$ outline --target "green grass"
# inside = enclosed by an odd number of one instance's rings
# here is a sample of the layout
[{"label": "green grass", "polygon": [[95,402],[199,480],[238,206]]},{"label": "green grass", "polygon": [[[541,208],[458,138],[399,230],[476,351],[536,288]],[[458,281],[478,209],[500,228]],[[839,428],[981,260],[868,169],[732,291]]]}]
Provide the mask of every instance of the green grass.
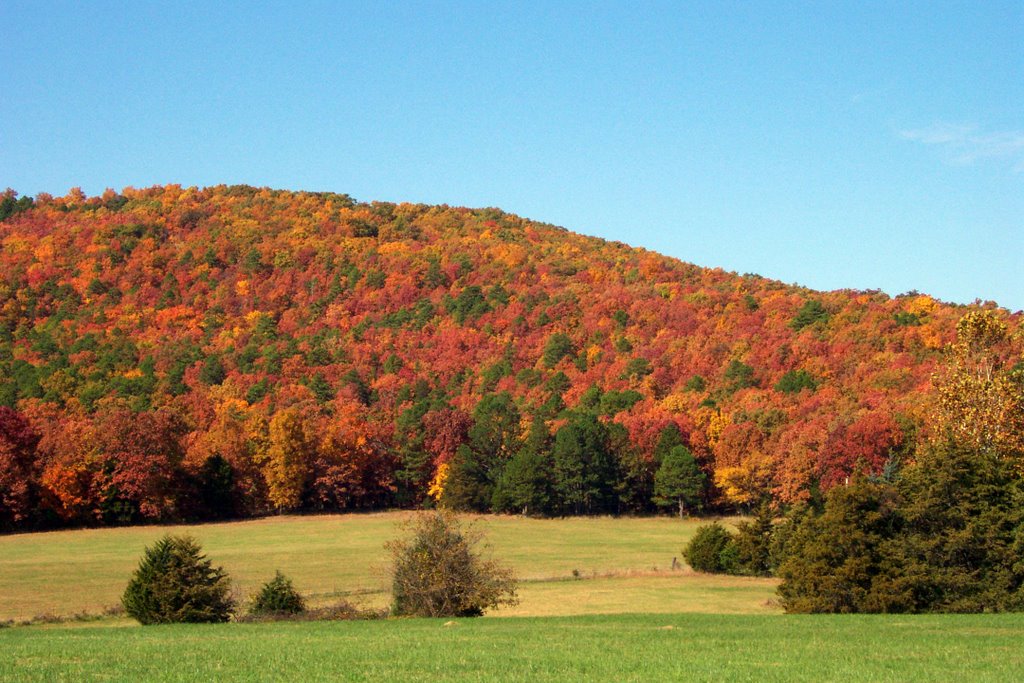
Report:
[{"label": "green grass", "polygon": [[[167,532],[194,534],[215,563],[223,565],[233,578],[238,596],[244,600],[281,568],[316,605],[338,595],[349,595],[366,606],[377,607],[387,604],[384,543],[399,534],[407,513],[383,513],[362,515],[286,516],[244,522],[175,527],[145,527],[65,531],[0,537],[0,619],[28,619],[41,614],[68,615],[81,612],[97,613],[117,603],[145,547]],[[669,570],[674,559],[702,521],[661,518],[578,518],[542,520],[497,516],[476,517],[496,557],[512,565],[523,580],[520,605],[505,613],[527,615],[686,611],[758,613],[773,610],[774,581],[710,576]],[[569,581],[575,571],[586,580]]]},{"label": "green grass", "polygon": [[[794,681],[1014,681],[1024,669],[1024,615],[862,616],[789,616],[777,614],[773,580],[703,575],[670,567],[702,520],[591,518],[534,520],[511,517],[480,517],[475,520],[486,532],[494,555],[513,565],[521,578],[521,603],[482,619],[198,625],[140,627],[127,618],[0,629],[0,680],[51,681],[115,680],[588,681]],[[97,612],[117,603],[144,547],[168,532],[189,532],[200,539],[209,555],[233,575],[239,596],[245,598],[280,567],[316,604],[346,593],[368,607],[387,603],[384,542],[400,533],[404,513],[291,517],[193,527],[147,527],[59,532],[0,537],[0,619],[24,619],[43,613]]]},{"label": "green grass", "polygon": [[15,628],[0,631],[0,680],[40,681],[344,680],[349,681],[892,681],[1016,681],[1024,669],[1024,615],[869,616],[808,616],[687,614],[457,620],[400,620],[369,622],[246,624],[117,628]]}]

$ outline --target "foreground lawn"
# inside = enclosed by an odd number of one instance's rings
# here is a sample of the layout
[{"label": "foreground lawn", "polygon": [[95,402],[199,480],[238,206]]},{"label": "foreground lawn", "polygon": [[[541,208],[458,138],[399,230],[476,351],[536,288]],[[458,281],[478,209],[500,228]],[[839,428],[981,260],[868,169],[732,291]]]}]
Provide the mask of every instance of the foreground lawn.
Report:
[{"label": "foreground lawn", "polygon": [[121,681],[266,680],[425,681],[850,681],[1016,681],[1024,669],[1024,615],[957,615],[905,617],[849,615],[808,616],[686,614],[454,620],[408,620],[357,622],[101,628],[39,627],[0,629],[0,680],[50,681],[115,680]]},{"label": "foreground lawn", "polygon": [[[372,608],[386,605],[388,598],[384,572],[387,560],[384,543],[398,535],[409,513],[391,513],[314,516],[284,516],[244,522],[172,527],[143,527],[64,531],[0,537],[0,619],[28,619],[41,614],[69,615],[80,612],[98,613],[117,603],[145,547],[167,532],[194,534],[217,565],[221,563],[234,579],[237,597],[244,601],[279,568],[294,579],[296,587],[317,604],[341,595]],[[496,557],[512,565],[522,580],[520,605],[505,612],[517,615],[562,615],[596,613],[697,611],[731,613],[778,611],[772,604],[775,581],[709,576],[671,570],[673,557],[681,559],[681,550],[703,520],[680,521],[673,518],[577,518],[542,520],[500,516],[476,517]]]}]

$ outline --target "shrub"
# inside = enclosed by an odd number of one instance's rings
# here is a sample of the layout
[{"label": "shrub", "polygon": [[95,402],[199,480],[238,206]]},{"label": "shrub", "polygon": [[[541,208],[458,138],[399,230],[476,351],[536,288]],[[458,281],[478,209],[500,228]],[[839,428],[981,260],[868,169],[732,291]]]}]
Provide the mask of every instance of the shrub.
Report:
[{"label": "shrub", "polygon": [[232,614],[235,604],[229,594],[230,581],[221,567],[212,567],[211,561],[203,554],[197,541],[191,537],[167,535],[146,549],[138,567],[123,595],[122,602],[127,613],[142,624],[173,623],[226,622]]},{"label": "shrub", "polygon": [[683,551],[683,556],[692,568],[697,571],[712,573],[734,573],[736,566],[736,559],[737,551],[734,539],[727,529],[719,523],[715,523],[701,526]]},{"label": "shrub", "polygon": [[304,600],[294,587],[292,581],[277,570],[273,579],[265,583],[253,600],[250,613],[254,615],[289,614],[298,614],[304,612],[306,608]]},{"label": "shrub", "polygon": [[432,617],[481,616],[485,610],[502,605],[517,604],[516,581],[511,570],[492,560],[484,559],[475,549],[481,539],[479,532],[463,529],[452,514],[444,511],[419,516],[410,523],[409,536],[386,545],[392,557],[393,614],[400,615]]}]

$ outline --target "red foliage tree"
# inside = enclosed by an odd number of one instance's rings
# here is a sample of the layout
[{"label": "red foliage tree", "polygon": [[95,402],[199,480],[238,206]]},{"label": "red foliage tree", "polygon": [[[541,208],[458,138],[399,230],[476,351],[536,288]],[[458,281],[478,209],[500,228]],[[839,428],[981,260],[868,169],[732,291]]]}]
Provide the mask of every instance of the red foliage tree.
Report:
[{"label": "red foliage tree", "polygon": [[39,465],[36,450],[40,437],[25,418],[13,409],[0,405],[0,527],[13,527],[24,523],[33,516],[38,496],[38,485]]}]

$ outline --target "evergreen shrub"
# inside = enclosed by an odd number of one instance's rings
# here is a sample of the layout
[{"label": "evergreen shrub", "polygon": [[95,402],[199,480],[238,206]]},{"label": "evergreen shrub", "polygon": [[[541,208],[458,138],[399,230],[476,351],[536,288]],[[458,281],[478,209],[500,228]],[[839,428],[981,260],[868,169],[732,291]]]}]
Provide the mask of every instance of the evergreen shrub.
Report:
[{"label": "evergreen shrub", "polygon": [[204,555],[198,542],[193,537],[166,535],[152,546],[147,548],[133,577],[122,596],[122,603],[127,614],[143,624],[225,622],[232,616],[235,604],[229,593],[231,582],[222,567],[213,567],[211,561]]}]

